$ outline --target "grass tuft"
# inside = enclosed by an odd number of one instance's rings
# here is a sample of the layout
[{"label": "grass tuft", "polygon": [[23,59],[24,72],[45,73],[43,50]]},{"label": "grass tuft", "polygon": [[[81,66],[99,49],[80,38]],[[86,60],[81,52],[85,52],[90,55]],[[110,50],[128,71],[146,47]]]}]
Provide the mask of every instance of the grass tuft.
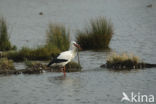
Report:
[{"label": "grass tuft", "polygon": [[102,17],[95,19],[90,21],[89,27],[86,28],[85,31],[78,31],[77,33],[77,37],[76,37],[78,45],[79,43],[80,45],[82,48],[82,49],[87,50],[92,50],[107,49],[109,48],[109,44],[111,40],[113,33],[113,26],[111,22],[106,20],[106,18]]},{"label": "grass tuft", "polygon": [[68,50],[68,49],[70,45],[70,37],[69,39],[70,35],[69,31],[66,30],[65,26],[57,24],[49,24],[49,29],[47,31],[47,45],[50,45],[48,44],[56,46],[60,51],[63,51]]},{"label": "grass tuft", "polygon": [[53,57],[57,55],[57,54],[61,51],[56,48],[56,47],[47,45],[45,46],[41,46],[35,49],[31,49],[31,48],[24,47],[18,51],[8,52],[7,56],[9,59],[13,59],[15,61],[24,61],[25,59],[32,60],[47,60],[51,58],[53,55]]},{"label": "grass tuft", "polygon": [[46,65],[43,65],[42,63],[34,61],[32,61],[25,59],[25,61],[24,62],[28,69],[29,68],[37,70],[46,70]]},{"label": "grass tuft", "polygon": [[47,60],[51,58],[51,57],[55,57],[57,55],[62,51],[64,51],[68,49],[70,44],[69,37],[69,32],[67,32],[64,26],[55,24],[54,26],[54,24],[50,24],[49,26],[49,30],[47,32],[47,40],[45,45],[37,47],[38,48],[32,48],[24,47],[17,51],[9,52],[7,52],[7,56],[9,59],[13,59],[15,61],[24,61],[25,59],[32,60]]},{"label": "grass tuft", "polygon": [[[39,62],[27,60],[27,59],[23,62],[25,62],[25,64],[27,67],[28,68],[32,70],[45,70],[49,71],[47,70],[51,71],[58,72],[62,71],[61,68],[57,67],[48,68],[47,66]],[[71,61],[73,62],[69,62],[66,66],[66,71],[69,72],[76,72],[81,71],[81,67],[77,62]]]},{"label": "grass tuft", "polygon": [[[66,66],[66,72],[77,72],[81,71],[81,67],[82,69],[81,65],[80,65],[76,62],[74,61],[69,62]],[[53,71],[60,72],[62,71],[60,67],[58,66],[52,66],[51,69],[52,67]]]},{"label": "grass tuft", "polygon": [[137,56],[132,55],[134,54],[121,53],[123,54],[112,53],[111,55],[107,57],[107,61],[108,63],[112,63],[123,62],[127,60],[133,61],[135,63],[140,63],[141,61],[139,57]]},{"label": "grass tuft", "polygon": [[68,68],[74,68],[79,69],[77,68],[81,69],[82,68],[81,65],[80,65],[76,62],[74,61],[69,62],[66,66]]},{"label": "grass tuft", "polygon": [[16,46],[12,46],[9,40],[8,29],[6,22],[3,18],[0,18],[0,51],[2,51],[15,50],[16,48]]},{"label": "grass tuft", "polygon": [[6,59],[8,58],[0,58],[0,71],[11,70],[15,70],[13,63],[13,61],[11,60]]},{"label": "grass tuft", "polygon": [[31,67],[36,63],[34,63],[31,61],[27,59],[25,59],[24,62],[27,67]]},{"label": "grass tuft", "polygon": [[132,54],[123,53],[121,54],[114,53],[112,54],[111,55],[107,57],[106,64],[108,68],[115,68],[120,69],[121,67],[121,69],[125,68],[129,69],[130,68],[131,69],[137,67],[141,67],[139,66],[144,64],[143,63],[138,56],[136,56]]}]

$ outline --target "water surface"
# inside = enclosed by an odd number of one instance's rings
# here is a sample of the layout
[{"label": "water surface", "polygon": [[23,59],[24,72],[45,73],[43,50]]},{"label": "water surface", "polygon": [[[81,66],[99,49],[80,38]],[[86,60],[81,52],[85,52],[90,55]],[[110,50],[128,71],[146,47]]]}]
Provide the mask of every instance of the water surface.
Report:
[{"label": "water surface", "polygon": [[[65,24],[65,26],[69,27],[71,31],[71,38],[74,39],[76,34],[76,29],[83,29],[91,18],[95,18],[99,16],[106,16],[109,20],[109,17],[114,25],[114,35],[110,45],[112,51],[121,52],[130,52],[142,58],[146,62],[152,63],[156,63],[156,28],[156,0],[0,0],[0,15],[4,16],[7,20],[11,37],[11,42],[16,45],[20,48],[25,45],[31,47],[35,47],[45,43],[46,35],[46,30],[50,22],[57,22]],[[46,73],[38,75],[22,75],[0,76],[0,104],[72,104],[121,104],[120,99],[121,101],[122,93],[123,91],[129,94],[132,92],[144,94],[154,94],[156,97],[156,68],[149,69],[120,72],[109,71],[108,69],[102,69],[98,67],[104,63],[107,56],[110,52],[99,52],[85,51],[80,53],[80,59],[82,67],[83,67],[82,72],[71,73],[67,73],[67,77],[63,77],[63,73]],[[153,4],[152,8],[148,8],[145,6],[149,4]],[[24,67],[20,63],[16,65],[20,68]],[[43,15],[39,15],[38,12],[43,12]],[[123,104],[128,104],[128,102],[124,102]]]}]

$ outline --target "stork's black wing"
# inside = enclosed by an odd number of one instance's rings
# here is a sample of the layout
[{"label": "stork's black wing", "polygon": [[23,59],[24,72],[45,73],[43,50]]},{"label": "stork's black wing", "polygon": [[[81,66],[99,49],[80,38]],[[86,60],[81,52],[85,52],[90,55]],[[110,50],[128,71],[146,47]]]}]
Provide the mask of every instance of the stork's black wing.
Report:
[{"label": "stork's black wing", "polygon": [[65,59],[59,59],[55,58],[51,60],[47,66],[48,66],[48,67],[54,63],[59,63],[69,61]]}]

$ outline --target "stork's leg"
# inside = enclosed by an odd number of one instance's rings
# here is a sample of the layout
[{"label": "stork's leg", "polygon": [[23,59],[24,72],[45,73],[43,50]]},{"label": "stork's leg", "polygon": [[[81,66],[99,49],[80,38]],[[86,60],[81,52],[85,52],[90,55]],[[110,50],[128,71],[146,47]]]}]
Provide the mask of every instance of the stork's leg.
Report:
[{"label": "stork's leg", "polygon": [[64,76],[66,76],[66,70],[65,65],[63,69],[65,70],[63,70],[64,72]]}]

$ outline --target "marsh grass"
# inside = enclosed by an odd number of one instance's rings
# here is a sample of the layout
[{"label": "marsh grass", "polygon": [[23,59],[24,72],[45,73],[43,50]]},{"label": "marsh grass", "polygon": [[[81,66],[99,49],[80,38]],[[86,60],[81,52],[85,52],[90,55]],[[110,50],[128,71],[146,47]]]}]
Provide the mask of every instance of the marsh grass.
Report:
[{"label": "marsh grass", "polygon": [[71,68],[81,69],[82,68],[81,65],[80,65],[76,62],[74,61],[69,62],[66,66],[66,67],[70,69]]},{"label": "marsh grass", "polygon": [[132,54],[123,53],[121,54],[114,53],[112,54],[111,55],[107,57],[106,63],[107,67],[114,68],[131,68],[140,67],[140,65],[143,65],[143,61],[141,61],[139,57]]},{"label": "marsh grass", "polygon": [[81,46],[83,50],[94,50],[109,49],[109,44],[113,35],[113,26],[111,22],[107,20],[105,19],[107,18],[102,17],[95,19],[91,20],[89,26],[83,31],[78,31],[77,34],[77,38],[76,36],[77,43]]},{"label": "marsh grass", "polygon": [[70,33],[69,32],[65,27],[65,26],[58,24],[49,24],[49,29],[47,31],[47,45],[50,45],[48,44],[55,46],[56,47],[61,51],[63,51],[68,50],[68,49],[70,45],[70,40],[69,36],[70,38]]},{"label": "marsh grass", "polygon": [[12,46],[9,40],[8,29],[6,22],[4,19],[5,18],[0,18],[0,51],[2,51],[15,50],[16,48],[16,46]]},{"label": "marsh grass", "polygon": [[[69,62],[66,66],[66,72],[77,72],[81,71],[81,67],[82,69],[81,65],[80,65],[76,62],[74,61]],[[51,66],[51,67],[55,73],[55,70],[57,72],[61,72],[62,71],[60,67],[58,66]]]},{"label": "marsh grass", "polygon": [[51,58],[53,55],[53,57],[57,55],[57,54],[61,51],[56,48],[56,47],[47,45],[45,46],[41,46],[37,48],[32,49],[27,47],[24,47],[21,49],[20,50],[7,53],[7,57],[10,59],[13,59],[15,61],[24,61],[25,59],[32,60],[47,60]]},{"label": "marsh grass", "polygon": [[32,67],[35,63],[27,59],[25,59],[24,62],[27,67]]},{"label": "marsh grass", "polygon": [[11,70],[15,70],[14,65],[12,60],[8,60],[7,58],[0,58],[0,71]]},{"label": "marsh grass", "polygon": [[37,70],[46,70],[47,68],[48,67],[40,62],[34,61],[32,61],[25,59],[24,62],[28,69],[29,68]]},{"label": "marsh grass", "polygon": [[51,57],[55,57],[57,55],[62,51],[64,51],[68,49],[70,44],[69,37],[70,34],[67,31],[63,25],[54,24],[50,24],[49,27],[49,29],[47,31],[47,37],[46,44],[42,46],[40,46],[36,48],[32,48],[24,47],[17,51],[9,52],[8,51],[7,56],[9,59],[13,59],[15,61],[24,61],[25,59],[32,60],[47,60],[51,58]]},{"label": "marsh grass", "polygon": [[[50,68],[46,66],[47,65],[40,63],[42,62],[31,61],[26,59],[24,62],[28,69],[29,68],[30,68],[34,70],[34,69],[37,70],[50,70],[48,71],[52,70],[54,73],[55,71],[58,72],[63,70],[60,70],[61,68],[55,66],[55,67]],[[81,71],[81,65],[80,65],[76,62],[74,61],[69,62],[66,66],[66,71],[69,72],[76,72]]]}]

